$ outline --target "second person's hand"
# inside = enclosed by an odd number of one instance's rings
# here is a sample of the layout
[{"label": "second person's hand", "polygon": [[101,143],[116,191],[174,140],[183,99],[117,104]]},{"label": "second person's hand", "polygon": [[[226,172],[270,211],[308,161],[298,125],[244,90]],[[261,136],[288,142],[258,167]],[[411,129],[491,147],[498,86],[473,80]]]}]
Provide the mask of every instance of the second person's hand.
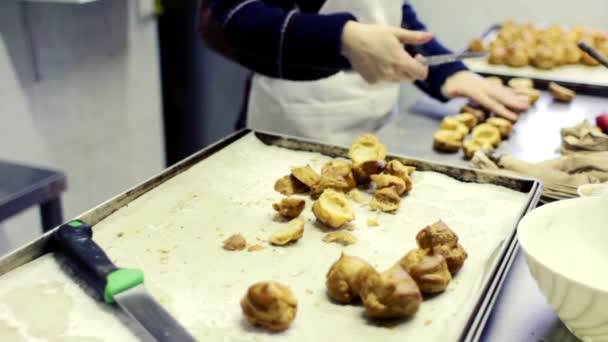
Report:
[{"label": "second person's hand", "polygon": [[350,20],[344,27],[342,35],[342,54],[349,59],[353,69],[359,73],[368,83],[375,83],[381,81],[394,81],[392,82],[419,80],[427,79],[428,67],[424,65],[417,59],[408,54],[403,47],[404,44],[416,45],[423,44],[432,39],[433,35],[429,32],[405,30],[401,28],[382,25],[363,24]]}]

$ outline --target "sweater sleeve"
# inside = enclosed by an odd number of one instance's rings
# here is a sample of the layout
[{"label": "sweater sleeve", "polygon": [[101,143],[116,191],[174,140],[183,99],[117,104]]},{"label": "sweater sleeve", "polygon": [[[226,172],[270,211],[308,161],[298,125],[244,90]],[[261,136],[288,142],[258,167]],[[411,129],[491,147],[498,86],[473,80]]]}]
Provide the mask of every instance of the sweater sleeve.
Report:
[{"label": "sweater sleeve", "polygon": [[[467,70],[466,66],[461,62],[457,62],[429,67],[429,75],[427,79],[423,81],[419,81],[415,82],[416,86],[431,96],[442,101],[448,101],[441,93],[441,88],[446,79],[455,73],[460,71]],[[451,53],[449,49],[444,46],[436,39],[433,39],[425,44],[417,46],[406,46],[406,48],[412,55],[419,54],[426,56]],[[407,29],[411,30],[426,31],[425,25],[418,19],[417,15],[412,6],[406,3],[403,7],[403,15],[402,26]]]},{"label": "sweater sleeve", "polygon": [[291,5],[273,6],[262,0],[204,0],[200,8],[198,29],[209,46],[229,58],[259,73],[272,77],[296,80],[313,80],[329,76],[350,67],[348,60],[341,53],[341,39],[343,28],[347,21],[356,19],[353,15],[346,13],[337,13],[325,15],[295,11],[295,3]]}]

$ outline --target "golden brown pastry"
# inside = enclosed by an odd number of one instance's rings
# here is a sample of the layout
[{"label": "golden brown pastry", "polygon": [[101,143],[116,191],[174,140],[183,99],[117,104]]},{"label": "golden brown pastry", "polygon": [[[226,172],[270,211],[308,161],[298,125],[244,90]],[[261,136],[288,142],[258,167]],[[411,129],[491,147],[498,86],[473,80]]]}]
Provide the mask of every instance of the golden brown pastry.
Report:
[{"label": "golden brown pastry", "polygon": [[416,236],[416,240],[419,248],[424,249],[431,249],[436,246],[443,245],[454,245],[458,243],[458,236],[442,221],[440,220],[422,229]]},{"label": "golden brown pastry", "polygon": [[534,57],[531,61],[531,64],[540,69],[551,69],[557,65],[555,58],[554,60],[555,52],[554,48],[546,44],[537,46]]},{"label": "golden brown pastry", "polygon": [[575,92],[554,82],[550,82],[548,88],[549,91],[555,100],[562,102],[570,102],[575,98],[576,94]]},{"label": "golden brown pastry", "polygon": [[356,181],[353,174],[350,163],[342,160],[334,160],[327,163],[322,169],[320,181],[312,187],[311,195],[315,197],[319,196],[324,190],[329,189],[344,192],[348,192],[356,187]]},{"label": "golden brown pastry", "polygon": [[452,275],[455,275],[462,267],[468,256],[467,252],[464,249],[459,243],[455,245],[443,245],[437,246],[432,249],[433,253],[437,254],[441,254],[445,259],[449,270]]},{"label": "golden brown pastry", "polygon": [[513,127],[513,126],[512,122],[506,119],[499,117],[492,117],[487,120],[486,123],[498,128],[499,131],[502,139],[506,139],[511,134]]},{"label": "golden brown pastry", "polygon": [[493,146],[497,146],[501,141],[501,137],[500,132],[497,128],[489,124],[485,123],[477,126],[473,129],[472,135],[473,139],[482,142],[491,144]]},{"label": "golden brown pastry", "polygon": [[295,194],[306,193],[309,189],[307,185],[301,182],[291,175],[288,175],[283,177],[276,181],[274,188],[276,191],[284,195],[289,196]]},{"label": "golden brown pastry", "polygon": [[429,250],[418,249],[414,249],[407,254],[399,261],[399,265],[408,273],[409,273],[419,286],[421,292],[427,294],[433,294],[445,291],[452,278],[445,259],[441,254],[431,254]]},{"label": "golden brown pastry", "polygon": [[376,184],[376,189],[380,189],[384,188],[391,187],[395,190],[398,195],[402,195],[404,193],[409,190],[405,182],[402,178],[395,176],[387,174],[382,174],[378,175],[372,175],[371,177],[372,181]]},{"label": "golden brown pastry", "polygon": [[393,318],[401,318],[414,315],[418,310],[422,301],[422,297],[417,284],[407,272],[400,265],[396,265],[383,273],[371,272],[361,276],[361,287],[360,296],[362,300],[368,316],[372,318],[384,319]]},{"label": "golden brown pastry", "polygon": [[534,84],[532,79],[526,78],[513,78],[508,81],[508,86],[512,88],[519,89],[529,89],[534,87]]},{"label": "golden brown pastry", "polygon": [[518,93],[522,94],[528,97],[530,105],[534,105],[537,102],[541,95],[541,92],[535,89],[531,88],[521,88],[517,89]]},{"label": "golden brown pastry", "polygon": [[297,198],[293,198],[289,197],[290,198],[285,198],[280,201],[282,202],[273,203],[273,209],[277,211],[280,215],[286,218],[292,219],[298,217],[305,208],[305,200]]},{"label": "golden brown pastry", "polygon": [[370,180],[370,176],[373,175],[382,173],[387,163],[383,160],[371,160],[358,164],[353,164],[352,169],[353,174],[357,184],[367,184]]},{"label": "golden brown pastry", "polygon": [[505,64],[507,60],[508,54],[507,48],[501,45],[496,45],[491,47],[490,47],[488,59],[488,62],[491,64],[500,65]]},{"label": "golden brown pastry", "polygon": [[567,64],[566,53],[566,48],[564,43],[558,42],[553,45],[554,53],[553,59],[554,59],[556,66]]},{"label": "golden brown pastry", "polygon": [[485,48],[483,40],[479,38],[476,38],[471,41],[468,47],[468,51],[473,52],[484,52],[485,50]]},{"label": "golden brown pastry", "polygon": [[462,140],[464,137],[459,131],[446,130],[441,129],[434,134],[433,147],[437,151],[449,153],[458,152],[462,146]]},{"label": "golden brown pastry", "polygon": [[379,141],[374,135],[370,134],[364,134],[359,137],[351,144],[348,155],[354,164],[360,164],[367,161],[374,160],[385,160],[387,151],[385,145],[379,142]]},{"label": "golden brown pastry", "polygon": [[295,218],[271,234],[269,240],[273,245],[282,246],[292,243],[296,242],[303,236],[304,230],[304,221],[300,218]]},{"label": "golden brown pastry", "polygon": [[356,237],[352,234],[349,232],[342,231],[338,231],[336,232],[332,232],[328,233],[324,236],[323,241],[329,243],[337,243],[346,246],[354,244],[358,241]]},{"label": "golden brown pastry", "polygon": [[458,237],[444,222],[438,221],[429,226],[426,227],[417,234],[416,239],[419,248],[429,250],[434,254],[441,254],[445,259],[449,270],[452,275],[456,274],[462,267],[468,256],[466,252],[460,244],[458,244]]},{"label": "golden brown pastry", "polygon": [[463,113],[468,113],[472,114],[476,117],[478,122],[481,121],[485,120],[486,116],[486,114],[483,109],[476,108],[472,106],[467,104],[462,107],[460,111]]},{"label": "golden brown pastry", "polygon": [[455,131],[461,134],[463,138],[469,133],[469,128],[458,120],[452,117],[445,117],[442,121],[440,125],[440,129],[446,130],[450,130]]},{"label": "golden brown pastry", "polygon": [[396,160],[391,160],[387,165],[384,171],[386,174],[398,177],[403,180],[406,187],[405,191],[406,193],[410,191],[412,187],[412,182],[410,176],[414,171],[415,167],[403,165],[400,161]]},{"label": "golden brown pastry", "polygon": [[289,288],[275,281],[257,283],[249,287],[246,295],[241,301],[241,307],[245,318],[250,324],[261,326],[273,331],[282,331],[287,329],[296,317],[297,309],[297,301]]},{"label": "golden brown pastry", "polygon": [[[588,66],[597,66],[600,64],[599,63],[595,58],[591,57],[588,53],[584,52],[583,52],[581,60],[581,63]],[[595,47],[595,42],[593,37],[589,35],[585,35],[581,40],[581,41],[586,43],[590,46]]]},{"label": "golden brown pastry", "polygon": [[320,180],[320,176],[308,165],[304,167],[293,168],[291,174],[298,180],[302,183],[309,187],[312,187],[317,184]]},{"label": "golden brown pastry", "polygon": [[338,228],[355,219],[355,213],[351,208],[344,194],[331,189],[326,189],[321,195],[313,204],[312,210],[316,218],[321,222],[331,228]]},{"label": "golden brown pastry", "polygon": [[370,203],[371,208],[379,211],[391,213],[399,209],[401,197],[393,187],[385,187],[387,188],[382,188],[375,191],[374,196]]},{"label": "golden brown pastry", "polygon": [[490,143],[476,140],[472,139],[468,140],[466,140],[463,144],[463,148],[464,154],[467,159],[471,159],[476,152],[481,150],[484,151],[490,151],[494,149],[494,148]]},{"label": "golden brown pastry", "polygon": [[225,250],[234,251],[239,251],[245,249],[247,245],[247,243],[244,237],[240,234],[235,234],[230,236],[230,237],[223,241],[223,247]]},{"label": "golden brown pastry", "polygon": [[506,64],[512,67],[521,67],[526,66],[530,63],[530,59],[528,54],[524,46],[520,45],[510,46],[507,50]]},{"label": "golden brown pastry", "polygon": [[581,60],[583,52],[576,44],[577,43],[571,42],[573,43],[568,43],[564,45],[564,54],[565,64],[578,64]]},{"label": "golden brown pastry", "polygon": [[359,294],[361,290],[361,280],[371,273],[377,273],[371,265],[361,258],[346,255],[343,253],[339,259],[331,266],[326,276],[326,286],[328,294],[335,301],[346,304],[351,303],[359,298]]}]

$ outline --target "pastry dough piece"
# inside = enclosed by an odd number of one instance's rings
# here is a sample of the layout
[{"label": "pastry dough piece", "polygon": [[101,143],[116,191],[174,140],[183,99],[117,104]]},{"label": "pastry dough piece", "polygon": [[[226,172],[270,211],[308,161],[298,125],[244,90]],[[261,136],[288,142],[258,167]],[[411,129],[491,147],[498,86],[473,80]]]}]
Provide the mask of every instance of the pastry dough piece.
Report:
[{"label": "pastry dough piece", "polygon": [[579,64],[582,58],[583,52],[576,44],[577,43],[571,42],[573,43],[569,43],[565,44],[564,48],[564,52],[565,56],[564,56],[566,64]]},{"label": "pastry dough piece", "polygon": [[402,195],[403,194],[411,189],[411,181],[409,187],[402,178],[396,176],[385,174],[381,174],[379,175],[372,175],[371,177],[372,181],[376,184],[376,189],[381,189],[391,187],[395,190],[398,195]]},{"label": "pastry dough piece", "polygon": [[528,78],[513,78],[508,81],[508,86],[512,88],[519,89],[533,89],[534,85],[533,80]]},{"label": "pastry dough piece", "polygon": [[407,272],[411,275],[418,285],[422,293],[429,294],[439,293],[445,291],[452,278],[445,259],[441,254],[431,254],[429,250],[416,249],[411,251],[399,261],[399,265]]},{"label": "pastry dough piece", "polygon": [[479,120],[478,120],[477,116],[471,113],[468,113],[464,112],[466,113],[461,113],[453,116],[450,118],[452,118],[466,126],[467,128],[471,129],[475,127],[478,123]]},{"label": "pastry dough piece", "polygon": [[297,198],[289,198],[285,198],[280,201],[282,202],[274,203],[273,208],[282,216],[291,219],[298,217],[305,208],[305,200]]},{"label": "pastry dough piece", "polygon": [[416,236],[416,240],[419,247],[421,249],[429,250],[436,246],[445,245],[455,246],[458,242],[458,236],[442,221],[440,220],[422,229]]},{"label": "pastry dough piece", "polygon": [[354,244],[358,241],[356,237],[352,234],[348,232],[342,231],[339,231],[335,232],[331,232],[325,235],[323,239],[324,242],[331,243],[336,243],[341,244],[344,246],[346,246]]},{"label": "pastry dough piece", "polygon": [[462,146],[462,142],[463,136],[460,132],[456,131],[442,129],[438,131],[434,134],[433,147],[436,151],[451,153],[459,151]]},{"label": "pastry dough piece", "polygon": [[468,256],[467,252],[464,249],[460,244],[456,244],[455,246],[451,245],[442,245],[434,247],[432,250],[433,253],[442,255],[445,259],[449,270],[452,275],[455,275],[463,266]]},{"label": "pastry dough piece", "polygon": [[493,84],[500,85],[504,85],[504,84],[503,80],[499,77],[495,76],[489,76],[484,78],[489,82]]},{"label": "pastry dough piece", "polygon": [[242,300],[240,304],[245,318],[249,323],[263,327],[273,331],[282,331],[287,329],[296,317],[297,309],[297,301],[288,287],[280,283],[273,281],[257,283],[251,286]]},{"label": "pastry dough piece", "polygon": [[461,140],[468,134],[469,130],[469,128],[458,120],[452,117],[445,117],[442,121],[440,125],[440,129],[444,130],[448,130],[455,131],[461,134],[462,136]]},{"label": "pastry dough piece", "polygon": [[438,221],[429,226],[426,227],[417,234],[416,239],[419,248],[429,250],[434,254],[441,254],[445,259],[449,270],[452,275],[456,274],[462,267],[468,256],[467,252],[464,249],[458,242],[458,237],[444,222]]},{"label": "pastry dough piece", "polygon": [[541,96],[541,92],[536,89],[530,88],[518,88],[517,90],[519,93],[527,96],[529,100],[530,105],[534,105],[540,97]]},{"label": "pastry dough piece", "polygon": [[320,180],[316,185],[312,187],[311,195],[314,197],[318,197],[321,193],[327,189],[331,189],[342,192],[348,192],[356,187],[356,181],[353,174],[350,163],[342,160],[334,160],[329,162],[323,167]]},{"label": "pastry dough piece", "polygon": [[411,166],[406,166],[397,160],[392,160],[387,163],[385,170],[384,168],[384,173],[398,177],[404,180],[406,187],[411,188],[411,180],[410,175],[415,171],[415,167]]},{"label": "pastry dough piece", "polygon": [[476,152],[481,150],[486,151],[490,151],[494,149],[494,148],[490,143],[472,139],[470,140],[466,140],[463,144],[463,148],[464,154],[467,159],[471,159]]},{"label": "pastry dough piece", "polygon": [[401,318],[414,315],[418,310],[422,301],[422,296],[417,284],[411,276],[398,264],[383,273],[371,272],[361,276],[361,287],[360,296],[362,300],[368,316],[372,318],[384,319],[393,318]]},{"label": "pastry dough piece", "polygon": [[288,175],[283,177],[276,181],[274,188],[276,191],[284,195],[289,196],[295,194],[305,193],[309,190],[308,186],[297,179],[291,175]]},{"label": "pastry dough piece", "polygon": [[296,218],[287,223],[282,227],[275,231],[270,237],[269,241],[274,245],[282,246],[291,243],[296,242],[303,236],[304,230],[304,221],[300,218]]},{"label": "pastry dough piece", "polygon": [[500,132],[501,138],[504,139],[508,137],[512,132],[513,126],[512,122],[506,119],[499,117],[492,117],[487,120],[486,123],[496,127]]},{"label": "pastry dough piece", "polygon": [[535,53],[531,61],[531,64],[540,69],[550,69],[556,66],[555,53],[554,49],[548,45],[541,45],[536,47]]},{"label": "pastry dough piece", "polygon": [[555,100],[562,102],[570,102],[575,98],[576,94],[575,92],[554,82],[550,82],[548,88],[549,91]]},{"label": "pastry dough piece", "polygon": [[360,164],[367,161],[374,160],[385,160],[387,151],[385,145],[380,142],[374,135],[370,134],[364,134],[359,137],[351,144],[348,155],[354,164]]},{"label": "pastry dough piece", "polygon": [[498,65],[502,65],[506,63],[508,55],[507,49],[504,46],[500,45],[496,45],[491,47],[489,51],[488,62],[491,64]]},{"label": "pastry dough piece", "polygon": [[375,191],[374,197],[370,203],[370,208],[384,212],[393,212],[399,209],[401,197],[393,187],[385,187],[387,188],[382,188]]},{"label": "pastry dough piece", "polygon": [[506,64],[512,67],[521,67],[529,65],[530,60],[529,56],[527,52],[524,47],[520,46],[511,46],[508,50],[507,48]]},{"label": "pastry dough piece", "polygon": [[230,237],[223,241],[223,247],[225,250],[234,251],[239,251],[245,249],[247,245],[247,243],[244,237],[240,234],[235,234],[230,236]]},{"label": "pastry dough piece", "polygon": [[468,48],[468,51],[473,52],[484,52],[485,50],[485,48],[483,40],[479,38],[476,38],[471,41]]},{"label": "pastry dough piece", "polygon": [[501,142],[501,138],[500,131],[494,126],[486,123],[476,126],[473,130],[472,135],[473,139],[482,142],[488,143],[494,146],[496,146]]},{"label": "pastry dough piece", "polygon": [[372,273],[377,273],[371,265],[361,258],[342,254],[340,258],[331,266],[326,276],[326,286],[328,294],[335,301],[346,304],[351,303],[359,298],[359,294],[361,290],[361,279],[365,278]]},{"label": "pastry dough piece", "polygon": [[370,182],[370,176],[382,173],[387,163],[383,160],[371,160],[358,164],[354,164],[352,167],[353,174],[357,184],[364,184]]},{"label": "pastry dough piece", "polygon": [[319,221],[328,226],[335,229],[340,227],[349,222],[355,219],[355,213],[351,208],[344,194],[331,189],[326,189],[314,203],[312,209],[315,216]]},{"label": "pastry dough piece", "polygon": [[462,107],[460,111],[463,113],[468,113],[472,114],[476,117],[478,122],[481,121],[485,120],[486,116],[486,111],[485,113],[483,109],[476,108],[468,104]]},{"label": "pastry dough piece", "polygon": [[302,183],[309,187],[312,187],[317,184],[320,180],[320,176],[308,165],[304,167],[293,168],[291,174],[298,180]]}]

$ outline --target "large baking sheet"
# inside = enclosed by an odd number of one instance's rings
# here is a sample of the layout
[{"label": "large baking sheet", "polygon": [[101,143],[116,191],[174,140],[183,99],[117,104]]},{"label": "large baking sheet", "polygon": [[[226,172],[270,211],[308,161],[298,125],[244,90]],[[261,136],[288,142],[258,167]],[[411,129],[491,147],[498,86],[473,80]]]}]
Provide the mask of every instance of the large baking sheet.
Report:
[{"label": "large baking sheet", "polygon": [[[542,89],[546,88],[549,82],[558,82],[579,92],[591,95],[608,96],[608,68],[601,66],[569,65],[557,67],[550,70],[542,70],[529,66],[518,68],[502,65],[495,65],[488,63],[486,58],[474,58],[464,60],[465,65],[471,70],[484,75],[491,76],[498,76],[506,79],[518,77],[530,78],[535,80],[535,86]],[[482,35],[482,38],[487,44],[495,38],[501,25],[494,25]]]},{"label": "large baking sheet", "polygon": [[[344,149],[262,134],[240,134],[213,148],[217,153],[202,152],[163,174],[85,214],[83,218],[95,225],[95,238],[119,265],[144,268],[151,293],[198,337],[205,340],[270,340],[287,336],[296,340],[341,340],[355,336],[373,340],[384,339],[445,340],[470,339],[480,327],[497,281],[508,258],[516,222],[538,200],[539,184],[533,181],[507,177],[404,158],[410,164],[415,164],[422,171],[414,173],[414,191],[402,201],[402,207],[396,215],[371,213],[368,207],[356,205],[357,219],[353,225],[359,243],[344,249],[347,253],[362,256],[381,268],[386,268],[415,245],[414,236],[419,229],[437,219],[443,219],[457,231],[471,256],[462,272],[455,279],[447,293],[425,302],[415,318],[389,329],[372,324],[364,318],[360,307],[334,305],[327,300],[324,289],[324,275],[330,264],[340,255],[342,247],[321,243],[323,232],[308,209],[305,213],[307,224],[304,239],[289,248],[268,248],[260,252],[227,252],[221,249],[221,241],[231,233],[240,232],[252,243],[266,244],[263,240],[281,223],[274,220],[270,204],[281,197],[272,190],[273,181],[289,171],[289,167],[309,163],[318,169],[329,157],[320,154],[345,156]],[[39,293],[51,283],[61,296],[79,304],[70,306],[62,335],[80,337],[85,330],[89,337],[110,340],[125,340],[131,331],[119,324],[121,315],[99,315],[94,321],[107,320],[112,331],[95,329],[84,320],[72,321],[86,312],[89,317],[96,304],[78,297],[78,288],[69,284],[70,278],[61,274],[52,255],[45,255],[24,267],[4,275],[0,280],[0,320],[22,333],[27,331],[32,319],[15,317],[13,310],[1,303],[20,301],[13,298],[15,289],[26,284],[41,306],[46,304]],[[283,335],[266,334],[243,323],[238,303],[248,284],[265,279],[275,279],[289,284],[300,301],[298,317],[293,327]],[[0,262],[0,269],[3,274],[25,262],[17,263],[44,251],[44,237]],[[369,216],[377,216],[382,226],[369,228],[365,223]],[[316,151],[294,153],[293,149]],[[444,171],[449,177],[434,171]]]}]

